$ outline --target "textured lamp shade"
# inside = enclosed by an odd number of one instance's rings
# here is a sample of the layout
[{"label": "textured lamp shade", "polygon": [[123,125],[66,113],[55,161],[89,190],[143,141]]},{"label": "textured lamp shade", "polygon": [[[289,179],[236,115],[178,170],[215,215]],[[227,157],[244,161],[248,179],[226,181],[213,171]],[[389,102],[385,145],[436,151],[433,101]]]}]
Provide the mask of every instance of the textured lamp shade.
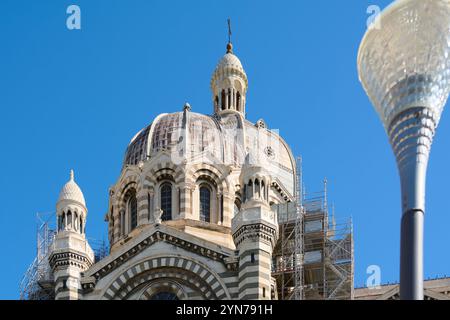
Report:
[{"label": "textured lamp shade", "polygon": [[[358,69],[360,80],[385,127],[398,163],[402,186],[402,210],[415,209],[425,210],[425,184],[426,168],[434,135],[450,91],[450,0],[397,0],[383,11],[378,20],[366,33],[361,43],[358,55]],[[417,169],[417,163],[421,164],[422,168]]]},{"label": "textured lamp shade", "polygon": [[389,137],[392,148],[396,157],[401,183],[402,205],[401,238],[400,297],[405,300],[423,300],[423,227],[425,208],[425,189],[428,160],[434,135],[450,91],[450,0],[398,0],[383,11],[376,22],[365,34],[358,53],[358,69],[360,80],[382,121]]},{"label": "textured lamp shade", "polygon": [[431,109],[437,124],[449,94],[450,86],[450,1],[444,0],[401,0],[395,2],[382,12],[378,25],[381,29],[370,28],[364,37],[359,50],[358,59],[358,69],[361,83],[378,113],[387,130],[396,115],[412,107],[425,107]]}]

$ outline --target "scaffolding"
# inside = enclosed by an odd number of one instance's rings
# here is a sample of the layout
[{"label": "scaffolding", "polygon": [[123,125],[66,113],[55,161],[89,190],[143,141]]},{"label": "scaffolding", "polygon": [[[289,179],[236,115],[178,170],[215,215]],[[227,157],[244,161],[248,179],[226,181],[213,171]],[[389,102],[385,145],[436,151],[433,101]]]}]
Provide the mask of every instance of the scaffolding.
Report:
[{"label": "scaffolding", "polygon": [[54,220],[54,213],[36,213],[37,231],[37,253],[35,258],[25,273],[20,283],[20,300],[50,300],[54,299],[53,278],[48,259],[56,232],[53,226]]},{"label": "scaffolding", "polygon": [[[36,213],[37,227],[37,253],[35,258],[32,263],[28,268],[21,280],[20,285],[20,300],[54,300],[54,280],[51,268],[49,262],[49,257],[51,253],[53,243],[56,233],[55,223],[56,219],[54,211],[53,213]],[[105,240],[89,239],[88,240],[93,247],[95,262],[98,262],[109,254],[109,246]]]},{"label": "scaffolding", "polygon": [[272,265],[272,275],[277,280],[278,297],[283,300],[346,300],[353,299],[354,264],[353,257],[353,232],[351,220],[336,221],[333,208],[331,222],[329,218],[327,191],[327,180],[324,181],[324,190],[320,192],[307,194],[302,186],[302,179],[301,158],[297,162],[296,189],[296,201],[272,206],[277,211],[280,231],[280,236],[274,251]]},{"label": "scaffolding", "polygon": [[109,252],[109,247],[107,243],[103,238],[103,240],[99,240],[91,238],[87,238],[89,243],[93,249],[94,253],[94,261],[97,262],[108,256]]},{"label": "scaffolding", "polygon": [[298,156],[296,163],[296,174],[295,178],[296,188],[295,192],[296,200],[296,214],[294,234],[294,247],[295,245],[294,254],[294,259],[295,264],[294,268],[294,275],[295,279],[294,284],[294,292],[292,296],[295,300],[304,300],[303,282],[304,284],[303,275],[303,257],[304,257],[302,232],[303,228],[303,215],[304,213],[302,203],[302,158]]},{"label": "scaffolding", "polygon": [[302,170],[301,165],[301,158],[297,158],[297,162],[295,186],[295,193],[296,201],[272,206],[277,213],[279,226],[279,239],[274,249],[274,253],[272,259],[272,274],[275,278],[277,282],[278,294],[279,299],[284,300],[301,300],[304,298],[303,293],[303,240],[302,236],[303,222],[303,214],[301,186],[301,174]]}]

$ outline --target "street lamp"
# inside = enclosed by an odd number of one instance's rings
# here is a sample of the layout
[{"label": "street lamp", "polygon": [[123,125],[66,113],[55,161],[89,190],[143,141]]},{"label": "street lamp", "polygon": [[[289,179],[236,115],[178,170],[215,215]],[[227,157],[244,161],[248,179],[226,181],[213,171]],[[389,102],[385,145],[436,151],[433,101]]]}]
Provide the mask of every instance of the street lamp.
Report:
[{"label": "street lamp", "polygon": [[423,300],[423,226],[425,207],[425,190],[427,166],[433,138],[450,91],[450,0],[398,0],[385,9],[366,33],[361,43],[358,55],[358,70],[361,83],[380,117],[387,133],[396,158],[401,182],[402,206],[400,274],[400,299],[405,300]]}]

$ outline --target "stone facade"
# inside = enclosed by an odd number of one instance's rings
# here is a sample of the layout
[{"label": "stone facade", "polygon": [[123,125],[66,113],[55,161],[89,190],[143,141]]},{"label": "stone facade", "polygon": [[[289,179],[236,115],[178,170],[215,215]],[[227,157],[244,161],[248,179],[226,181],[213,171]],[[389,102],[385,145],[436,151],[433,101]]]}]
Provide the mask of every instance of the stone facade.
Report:
[{"label": "stone facade", "polygon": [[233,54],[232,45],[228,44],[226,53],[215,68],[211,81],[213,116],[193,113],[191,106],[187,103],[181,112],[158,115],[151,124],[137,133],[128,146],[119,178],[109,191],[109,208],[106,217],[111,254],[94,264],[92,251],[84,235],[87,213],[84,197],[73,177],[63,189],[57,206],[58,218],[58,232],[50,260],[56,282],[56,299],[276,299],[276,283],[271,275],[272,252],[278,236],[277,216],[270,206],[294,200],[295,161],[289,147],[277,133],[268,129],[263,119],[254,124],[246,119],[246,96],[248,85],[247,76],[238,58]]},{"label": "stone facade", "polygon": [[[399,289],[399,284],[389,284],[387,285],[383,285],[377,288],[359,288],[355,289],[354,294],[354,300],[400,300]],[[450,300],[450,278],[443,278],[437,279],[424,281],[424,300]]]}]

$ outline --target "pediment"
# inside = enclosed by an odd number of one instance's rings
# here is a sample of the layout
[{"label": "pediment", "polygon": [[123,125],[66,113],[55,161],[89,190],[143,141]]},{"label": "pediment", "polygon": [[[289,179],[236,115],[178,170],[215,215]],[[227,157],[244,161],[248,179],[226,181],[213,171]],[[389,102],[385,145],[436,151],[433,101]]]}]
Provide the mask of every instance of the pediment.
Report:
[{"label": "pediment", "polygon": [[218,261],[224,264],[228,270],[237,270],[238,264],[238,260],[235,251],[186,233],[180,231],[168,226],[162,225],[149,225],[147,230],[143,229],[135,238],[131,239],[115,251],[94,265],[84,273],[82,282],[84,288],[93,287],[98,280],[113,272],[125,263],[157,243],[164,242],[215,261]]}]

